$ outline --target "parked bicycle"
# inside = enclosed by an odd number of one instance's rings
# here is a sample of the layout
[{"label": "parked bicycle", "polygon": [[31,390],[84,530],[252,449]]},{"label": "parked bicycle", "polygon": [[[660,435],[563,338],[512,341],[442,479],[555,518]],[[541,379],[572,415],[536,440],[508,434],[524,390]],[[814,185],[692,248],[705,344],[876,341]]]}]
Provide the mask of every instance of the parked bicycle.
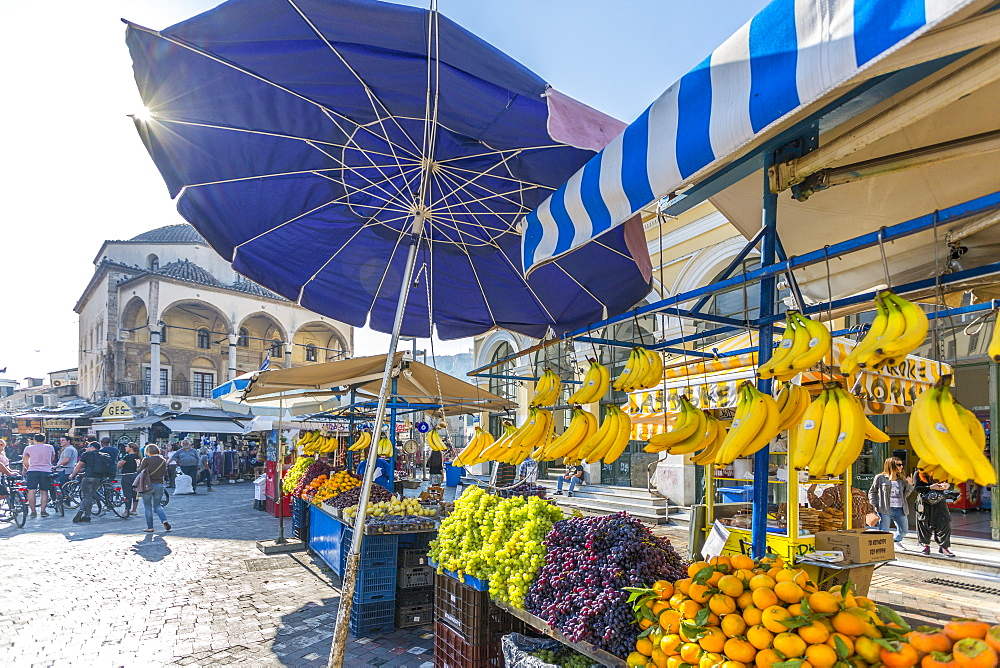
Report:
[{"label": "parked bicycle", "polygon": [[10,476],[0,475],[0,487],[5,487],[7,492],[6,497],[0,500],[0,521],[10,521],[20,528],[24,528],[29,511],[23,479],[18,476]]},{"label": "parked bicycle", "polygon": [[[120,482],[113,478],[104,478],[95,492],[92,513],[98,516],[109,510],[119,517],[124,519],[129,517],[129,510],[121,488]],[[65,483],[62,487],[62,498],[66,506],[72,509],[79,508],[81,501],[80,480],[74,479]]]}]

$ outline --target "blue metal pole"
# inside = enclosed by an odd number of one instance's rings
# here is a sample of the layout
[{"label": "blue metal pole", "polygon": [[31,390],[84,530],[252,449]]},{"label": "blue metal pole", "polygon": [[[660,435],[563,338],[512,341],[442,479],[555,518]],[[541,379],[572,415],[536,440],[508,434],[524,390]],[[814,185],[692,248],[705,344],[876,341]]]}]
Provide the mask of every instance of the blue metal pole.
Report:
[{"label": "blue metal pole", "polygon": [[391,382],[392,406],[390,410],[389,427],[389,437],[392,443],[392,454],[389,461],[389,481],[390,489],[394,489],[394,482],[397,439],[396,432],[397,408],[396,410],[397,378],[394,377]]},{"label": "blue metal pole", "polygon": [[[766,553],[769,462],[769,443],[754,454],[753,494],[751,532],[753,558],[760,558]],[[768,170],[774,158],[770,155],[766,158],[763,173],[762,223],[764,233],[761,245],[761,268],[766,269],[775,263],[777,242],[777,194],[771,191],[768,180]],[[776,290],[776,277],[772,273],[761,280],[760,287],[759,318],[765,320],[773,315]],[[773,345],[774,324],[769,323],[760,327],[758,345],[758,365],[763,365],[770,359]],[[772,379],[758,379],[757,386],[761,392],[771,395]]]}]

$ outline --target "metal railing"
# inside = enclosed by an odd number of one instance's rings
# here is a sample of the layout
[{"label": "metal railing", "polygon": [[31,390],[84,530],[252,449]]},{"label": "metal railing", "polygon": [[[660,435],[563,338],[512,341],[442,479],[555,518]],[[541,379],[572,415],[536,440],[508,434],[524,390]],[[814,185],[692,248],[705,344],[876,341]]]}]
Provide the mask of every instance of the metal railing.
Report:
[{"label": "metal railing", "polygon": [[[167,383],[168,387],[162,387],[160,394],[165,395],[193,397],[210,398],[213,387],[212,383],[207,383],[182,380],[174,380]],[[151,383],[146,381],[119,381],[116,385],[116,396],[152,395]]]}]

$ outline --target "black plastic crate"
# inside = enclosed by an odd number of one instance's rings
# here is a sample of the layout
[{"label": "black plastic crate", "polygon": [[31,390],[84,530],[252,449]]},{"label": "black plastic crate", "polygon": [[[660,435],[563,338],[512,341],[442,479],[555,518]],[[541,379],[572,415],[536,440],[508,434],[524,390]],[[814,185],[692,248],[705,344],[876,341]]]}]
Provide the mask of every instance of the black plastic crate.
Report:
[{"label": "black plastic crate", "polygon": [[396,595],[397,606],[405,606],[425,604],[434,604],[434,586],[426,586],[404,589],[397,588]]},{"label": "black plastic crate", "polygon": [[401,548],[399,551],[398,565],[404,568],[408,568],[429,565],[428,556],[428,549],[423,548],[419,549]]},{"label": "black plastic crate", "polygon": [[525,629],[524,623],[492,603],[488,592],[478,591],[449,577],[437,577],[435,587],[435,619],[460,635],[466,643],[473,645],[484,645],[500,641],[500,636],[514,632],[523,633]]},{"label": "black plastic crate", "polygon": [[396,590],[396,570],[392,568],[383,569],[359,569],[354,598],[355,603],[367,603],[377,601],[394,601]]},{"label": "black plastic crate", "polygon": [[419,567],[400,568],[398,576],[398,588],[405,589],[420,587],[432,586],[435,581],[435,569],[430,566],[417,566]]},{"label": "black plastic crate", "polygon": [[395,625],[399,628],[406,628],[416,626],[426,625],[433,622],[433,604],[403,606],[397,605],[395,612]]},{"label": "black plastic crate", "polygon": [[353,635],[358,636],[380,635],[392,632],[394,628],[394,621],[395,601],[377,601],[369,603],[355,603],[352,607],[349,628]]},{"label": "black plastic crate", "polygon": [[498,668],[504,666],[504,662],[500,641],[477,645],[469,643],[457,632],[441,622],[436,622],[434,628],[434,668]]}]

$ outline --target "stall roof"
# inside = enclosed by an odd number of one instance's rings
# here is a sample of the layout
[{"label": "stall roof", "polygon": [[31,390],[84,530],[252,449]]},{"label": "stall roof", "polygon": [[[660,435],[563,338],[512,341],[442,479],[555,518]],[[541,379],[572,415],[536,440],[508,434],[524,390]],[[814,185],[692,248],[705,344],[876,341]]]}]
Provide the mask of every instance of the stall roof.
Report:
[{"label": "stall roof", "polygon": [[230,421],[188,419],[181,417],[162,420],[160,422],[174,432],[187,432],[206,433],[229,434],[244,434],[244,428],[240,425]]}]

